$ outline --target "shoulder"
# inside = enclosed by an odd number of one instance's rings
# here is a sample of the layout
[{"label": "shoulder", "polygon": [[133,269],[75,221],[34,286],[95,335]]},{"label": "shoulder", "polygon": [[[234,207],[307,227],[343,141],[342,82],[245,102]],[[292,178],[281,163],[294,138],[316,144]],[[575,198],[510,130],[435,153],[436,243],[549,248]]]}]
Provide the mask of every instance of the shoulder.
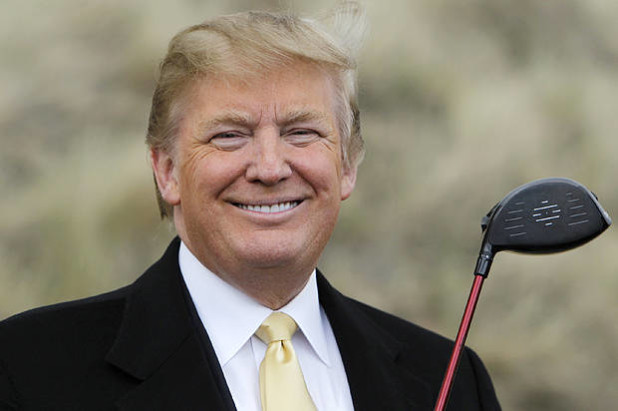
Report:
[{"label": "shoulder", "polygon": [[4,347],[12,342],[23,342],[37,344],[40,338],[53,338],[46,343],[54,343],[53,336],[61,335],[64,344],[73,340],[77,341],[81,338],[94,338],[110,330],[115,330],[120,322],[126,305],[131,295],[139,292],[147,294],[158,287],[165,289],[168,285],[159,279],[169,277],[167,273],[178,271],[177,262],[178,249],[180,245],[179,239],[175,238],[168,247],[163,257],[156,262],[131,284],[110,292],[90,297],[37,308],[10,317],[0,322],[0,356]]},{"label": "shoulder", "polygon": [[369,305],[360,301],[345,296],[349,303],[356,306],[358,310],[362,311],[373,322],[380,325],[384,328],[396,333],[401,337],[402,335],[408,335],[412,337],[420,337],[429,339],[441,343],[449,343],[448,339],[436,333],[395,315]]},{"label": "shoulder", "polygon": [[[436,398],[454,346],[453,341],[425,328],[406,320],[348,297],[340,295],[348,311],[346,315],[354,317],[353,321],[357,327],[362,327],[368,334],[377,335],[382,340],[387,339],[392,342],[390,346],[398,346],[395,360],[398,365],[412,373],[425,383]],[[466,347],[462,354],[457,375],[451,396],[451,404],[461,406],[467,409],[501,410],[489,375],[483,363],[477,354],[471,349]]]},{"label": "shoulder", "polygon": [[150,345],[151,353],[175,344],[187,334],[182,283],[177,260],[179,241],[175,239],[160,260],[154,264],[132,284],[114,291],[83,299],[38,308],[18,314],[0,322],[0,409],[22,407],[26,409],[94,409],[92,405],[96,403],[98,409],[111,409],[113,402],[135,386],[139,378],[126,367],[117,366],[114,347],[124,347],[127,361],[131,361]]},{"label": "shoulder", "polygon": [[127,286],[116,291],[88,298],[37,308],[9,317],[0,323],[0,366],[14,370],[39,368],[44,364],[79,356],[88,356],[92,351],[103,352],[111,344],[116,334],[124,309]]},{"label": "shoulder", "polygon": [[11,340],[15,339],[23,343],[39,341],[38,338],[51,337],[56,334],[71,335],[79,334],[84,325],[92,325],[86,328],[98,328],[116,320],[123,309],[128,286],[118,290],[95,296],[86,298],[37,308],[12,316],[0,322],[0,344],[4,349]]},{"label": "shoulder", "polygon": [[431,351],[432,355],[450,352],[453,345],[453,341],[412,322],[359,301],[348,297],[343,297],[347,302],[357,313],[356,315],[362,315],[364,320],[388,334],[394,339],[398,341],[406,348],[419,352]]},{"label": "shoulder", "polygon": [[75,389],[83,383],[82,377],[89,374],[105,375],[108,371],[102,361],[115,339],[125,305],[127,287],[116,291],[88,298],[34,309],[13,316],[0,323],[0,409],[18,409],[17,405],[36,408],[35,404],[45,403],[57,397],[76,395],[65,389],[70,386]]}]

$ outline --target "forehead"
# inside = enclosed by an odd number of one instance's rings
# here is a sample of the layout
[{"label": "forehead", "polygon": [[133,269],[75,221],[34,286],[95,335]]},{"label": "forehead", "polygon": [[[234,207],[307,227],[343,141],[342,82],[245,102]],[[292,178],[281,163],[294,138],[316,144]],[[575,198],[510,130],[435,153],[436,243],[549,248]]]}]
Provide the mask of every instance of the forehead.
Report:
[{"label": "forehead", "polygon": [[335,119],[335,88],[333,78],[324,70],[312,65],[301,63],[296,63],[289,66],[241,78],[223,75],[207,75],[198,78],[189,83],[181,98],[185,115],[206,117],[224,112],[234,112],[241,116],[250,117],[261,116],[272,117],[298,115],[302,113],[313,113],[314,117]]}]

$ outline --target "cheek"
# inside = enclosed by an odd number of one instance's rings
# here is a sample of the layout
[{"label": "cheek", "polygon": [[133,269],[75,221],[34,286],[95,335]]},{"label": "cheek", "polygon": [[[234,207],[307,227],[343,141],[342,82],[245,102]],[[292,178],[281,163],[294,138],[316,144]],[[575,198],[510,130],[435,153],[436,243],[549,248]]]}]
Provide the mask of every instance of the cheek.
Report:
[{"label": "cheek", "polygon": [[298,172],[306,181],[310,183],[317,192],[329,192],[336,196],[340,192],[341,186],[341,163],[338,153],[326,148],[316,148],[309,152],[301,152],[296,158],[295,167]]},{"label": "cheek", "polygon": [[180,178],[181,195],[187,199],[199,199],[202,201],[209,198],[214,199],[218,194],[235,181],[242,172],[242,167],[235,153],[229,153],[217,151],[204,151],[198,153],[194,153],[186,158],[182,168],[182,174]]}]

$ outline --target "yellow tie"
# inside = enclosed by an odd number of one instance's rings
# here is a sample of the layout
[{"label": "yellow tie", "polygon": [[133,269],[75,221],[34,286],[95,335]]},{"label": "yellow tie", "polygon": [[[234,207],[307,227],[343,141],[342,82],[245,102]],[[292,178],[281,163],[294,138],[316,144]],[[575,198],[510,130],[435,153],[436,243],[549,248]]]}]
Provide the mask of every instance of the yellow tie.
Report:
[{"label": "yellow tie", "polygon": [[255,335],[268,345],[264,359],[260,366],[260,387],[262,411],[315,411],[316,408],[307,390],[297,358],[290,339],[298,327],[295,322],[289,315],[279,312],[274,312],[264,321]]}]

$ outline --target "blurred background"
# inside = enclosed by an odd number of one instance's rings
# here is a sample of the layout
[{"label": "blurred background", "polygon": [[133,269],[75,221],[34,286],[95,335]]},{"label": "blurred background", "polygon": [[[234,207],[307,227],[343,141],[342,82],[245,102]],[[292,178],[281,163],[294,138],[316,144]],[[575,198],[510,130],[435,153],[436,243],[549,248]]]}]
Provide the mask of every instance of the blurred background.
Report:
[{"label": "blurred background", "polygon": [[[367,151],[354,195],[344,204],[337,230],[319,266],[343,292],[453,338],[473,279],[472,272],[480,242],[480,218],[510,190],[533,179],[560,175],[576,179],[595,191],[613,219],[618,218],[618,138],[618,41],[618,3],[599,0],[390,0],[386,2],[365,2],[370,28],[360,59],[361,106]],[[0,214],[0,318],[44,304],[95,294],[130,283],[160,256],[174,232],[159,220],[144,138],[155,71],[171,36],[182,28],[212,16],[250,9],[290,9],[309,16],[332,6],[334,1],[207,0],[147,1],[5,0],[0,18]],[[591,244],[568,253],[541,257],[499,254],[485,286],[468,342],[486,362],[505,410],[614,409],[618,400],[618,234],[615,227]]]}]

